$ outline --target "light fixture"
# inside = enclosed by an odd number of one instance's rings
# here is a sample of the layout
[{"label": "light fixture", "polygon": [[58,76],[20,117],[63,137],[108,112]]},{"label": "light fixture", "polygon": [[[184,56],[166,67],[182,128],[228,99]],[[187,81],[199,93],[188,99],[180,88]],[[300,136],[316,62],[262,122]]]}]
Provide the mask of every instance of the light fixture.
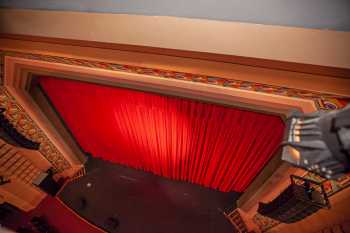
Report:
[{"label": "light fixture", "polygon": [[282,160],[286,161],[296,166],[313,172],[328,179],[337,179],[350,171],[350,104],[343,109],[330,112],[317,112],[309,114],[303,114],[299,112],[293,112],[286,122],[287,126],[284,137],[283,145]]}]

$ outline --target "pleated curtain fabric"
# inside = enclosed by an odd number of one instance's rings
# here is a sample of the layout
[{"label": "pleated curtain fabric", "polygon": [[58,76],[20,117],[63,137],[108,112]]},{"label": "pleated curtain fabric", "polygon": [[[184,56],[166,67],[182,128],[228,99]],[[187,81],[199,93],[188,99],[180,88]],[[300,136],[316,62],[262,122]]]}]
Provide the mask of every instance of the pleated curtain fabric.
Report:
[{"label": "pleated curtain fabric", "polygon": [[280,117],[227,107],[176,97],[167,96],[128,89],[49,77],[40,77],[39,82],[54,106],[63,119],[82,148],[93,155],[112,162],[134,168],[139,169],[172,179],[190,182],[226,192],[231,191],[242,192],[248,186],[274,153],[282,140],[284,125]]}]

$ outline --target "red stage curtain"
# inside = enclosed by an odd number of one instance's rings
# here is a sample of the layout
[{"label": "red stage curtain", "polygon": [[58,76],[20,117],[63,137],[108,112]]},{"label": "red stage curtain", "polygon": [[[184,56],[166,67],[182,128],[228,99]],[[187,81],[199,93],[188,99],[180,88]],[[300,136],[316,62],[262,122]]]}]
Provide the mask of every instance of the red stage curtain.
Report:
[{"label": "red stage curtain", "polygon": [[187,181],[223,191],[244,191],[249,184],[271,157],[281,141],[284,127],[283,123],[279,117],[190,100],[121,88],[111,87],[75,81],[42,77],[40,83],[56,108],[84,150],[104,159],[138,169],[151,172],[158,175],[177,180]]}]

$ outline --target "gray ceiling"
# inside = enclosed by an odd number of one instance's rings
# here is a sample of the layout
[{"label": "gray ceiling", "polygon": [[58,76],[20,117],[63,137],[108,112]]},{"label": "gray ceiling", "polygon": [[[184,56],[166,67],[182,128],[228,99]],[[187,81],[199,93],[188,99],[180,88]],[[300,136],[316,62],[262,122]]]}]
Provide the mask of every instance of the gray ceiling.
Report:
[{"label": "gray ceiling", "polygon": [[263,24],[301,27],[345,31],[350,31],[350,0],[220,0],[120,0],[0,0],[0,7],[54,10],[63,10],[93,12],[122,13],[128,14],[151,15],[171,16],[206,19],[234,21]]}]

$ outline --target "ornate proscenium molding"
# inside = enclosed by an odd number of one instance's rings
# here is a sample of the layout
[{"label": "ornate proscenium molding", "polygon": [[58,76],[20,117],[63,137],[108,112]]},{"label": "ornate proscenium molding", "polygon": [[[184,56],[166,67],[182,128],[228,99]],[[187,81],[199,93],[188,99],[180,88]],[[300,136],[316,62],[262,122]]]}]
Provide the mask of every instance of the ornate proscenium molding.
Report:
[{"label": "ornate proscenium molding", "polygon": [[61,172],[71,167],[67,160],[63,157],[57,149],[42,131],[34,122],[24,110],[22,107],[17,104],[15,99],[8,93],[4,87],[0,87],[0,107],[5,109],[5,116],[9,121],[16,129],[20,133],[30,140],[40,143],[39,150],[43,155],[53,166],[54,172]]},{"label": "ornate proscenium molding", "polygon": [[[114,71],[138,75],[145,75],[151,79],[152,77],[170,80],[180,80],[184,82],[204,84],[210,86],[215,86],[224,88],[228,90],[236,90],[259,94],[267,94],[271,96],[288,97],[303,100],[309,100],[313,102],[317,109],[330,110],[341,108],[342,104],[337,100],[343,98],[340,96],[297,89],[287,87],[277,86],[233,79],[181,72],[170,70],[166,70],[112,63],[66,57],[9,51],[0,51],[0,82],[4,83],[4,76],[5,56],[11,58],[25,59],[28,61],[37,61],[49,63],[55,65],[70,65],[73,67],[81,67],[92,68],[105,71]],[[6,115],[15,128],[28,138],[34,141],[41,143],[39,150],[53,165],[56,171],[62,171],[67,168],[70,168],[70,164],[40,128],[35,123],[20,105],[16,101],[5,86],[0,89],[0,107],[6,108]]]},{"label": "ornate proscenium molding", "polygon": [[332,110],[342,108],[344,105],[337,100],[342,99],[345,97],[325,93],[321,93],[312,91],[286,87],[253,82],[212,76],[167,70],[144,67],[97,61],[67,57],[55,56],[43,54],[23,53],[24,52],[2,51],[0,50],[0,54],[3,56],[15,57],[48,62],[85,67],[101,69],[111,71],[120,71],[128,73],[146,75],[168,79],[172,79],[218,86],[260,93],[264,93],[274,95],[303,99],[313,100],[318,109],[323,110]]},{"label": "ornate proscenium molding", "polygon": [[0,126],[3,133],[2,137],[3,136],[5,140],[9,140],[9,144],[13,142],[15,146],[19,145],[25,148],[30,149],[36,150],[39,149],[40,143],[35,142],[28,139],[16,130],[13,126],[8,120],[5,116],[4,113],[5,109],[1,108],[0,109]]}]

